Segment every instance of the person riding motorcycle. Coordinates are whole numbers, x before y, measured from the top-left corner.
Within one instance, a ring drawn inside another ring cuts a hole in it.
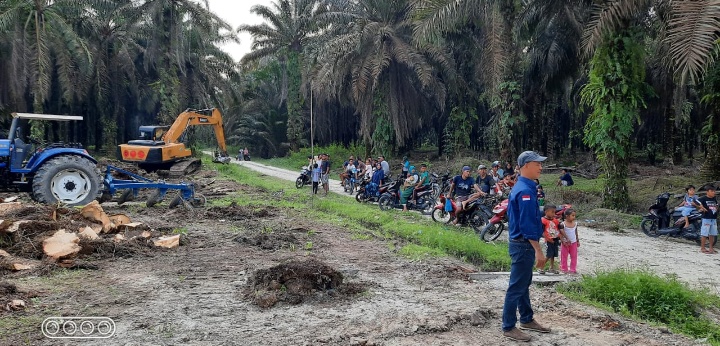
[[[407,206],[407,202],[409,197],[413,195],[414,190],[419,178],[414,166],[408,166],[408,175],[401,189],[400,196],[400,203],[403,207],[403,211],[408,211]]]
[[[432,181],[431,181],[429,172],[427,170],[427,164],[421,164],[420,171],[418,175],[419,179],[414,189],[412,196],[412,200],[415,200],[417,197],[417,193],[420,192],[425,191],[431,188]]]
[[[465,208],[464,202],[468,200],[474,192],[481,192],[477,185],[475,184],[475,180],[470,175],[471,168],[468,166],[463,166],[461,175],[459,175],[454,177],[450,189],[450,193],[451,198],[455,198],[456,202],[462,206],[457,210],[453,224],[457,224],[459,214],[461,214]]]
[[[376,162],[376,169],[372,175],[370,183],[366,187],[366,192],[368,196],[377,196],[379,191],[379,186],[383,183],[385,176],[380,162]]]

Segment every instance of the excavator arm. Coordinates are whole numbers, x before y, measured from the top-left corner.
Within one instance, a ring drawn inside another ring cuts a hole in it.
[[[223,125],[221,112],[216,108],[201,110],[194,110],[188,109],[181,113],[170,127],[166,133],[162,136],[162,140],[168,143],[178,143],[180,138],[189,126],[193,126],[208,125],[213,127],[215,135],[220,151],[220,156],[224,157],[228,157]]]

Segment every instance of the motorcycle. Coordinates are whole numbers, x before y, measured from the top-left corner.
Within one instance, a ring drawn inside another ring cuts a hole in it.
[[[400,202],[400,188],[403,183],[403,179],[398,179],[390,188],[379,197],[378,204],[380,209],[386,211],[395,208],[402,209],[403,206]],[[418,210],[424,213],[430,213],[434,205],[432,201],[432,190],[418,192],[415,200],[409,199],[406,205],[409,210]]]
[[[307,166],[303,166],[299,177],[296,179],[295,184],[296,188],[300,189],[301,188],[305,185],[309,185],[311,182],[311,172],[308,168]]]
[[[391,180],[379,186],[375,186],[375,189],[371,189],[370,186],[371,180],[365,179],[360,182],[356,196],[356,200],[360,203],[369,202],[378,202],[380,197],[396,182]]]
[[[449,190],[452,183],[452,178],[448,172],[447,172],[441,177],[434,173],[432,175],[432,184],[433,196],[434,200],[437,200],[441,194],[448,194]]]
[[[458,219],[458,224],[471,226],[476,232],[480,232],[487,222],[491,212],[489,207],[496,198],[493,196],[482,197],[473,201],[466,207],[464,211],[460,212],[461,204],[448,197],[442,192],[439,197],[439,203],[433,209],[431,216],[434,221],[444,223],[448,223],[456,218]],[[446,204],[449,201],[452,211],[446,211]]]
[[[504,198],[500,203],[495,206],[492,210],[493,215],[487,224],[482,230],[479,235],[482,240],[486,242],[494,241],[500,236],[507,226],[508,219],[507,216],[507,212],[509,200]],[[565,210],[572,208],[571,204],[558,205],[556,210],[555,217],[563,222],[565,218],[564,215]]]
[[[691,240],[700,243],[700,231],[702,223],[702,214],[698,211],[694,211],[688,216],[689,224],[689,228],[684,228],[685,221],[680,210],[668,209],[667,204],[670,198],[670,193],[666,192],[657,196],[656,203],[649,207],[649,213],[643,217],[641,224],[641,229],[647,235],[651,237],[666,236]]]

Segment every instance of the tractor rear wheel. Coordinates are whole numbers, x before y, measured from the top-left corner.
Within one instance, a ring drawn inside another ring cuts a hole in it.
[[[84,157],[72,155],[54,157],[42,164],[35,174],[32,180],[32,196],[38,202],[46,204],[62,203],[70,206],[85,205],[100,197],[102,193],[101,175],[95,163]]]

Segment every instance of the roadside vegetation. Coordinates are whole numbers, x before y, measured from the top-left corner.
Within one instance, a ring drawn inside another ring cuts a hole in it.
[[[279,203],[301,212],[336,223],[352,230],[354,238],[361,239],[379,237],[405,240],[406,244],[389,243],[399,255],[415,260],[452,255],[478,265],[485,270],[507,270],[509,263],[506,246],[502,244],[486,244],[478,241],[478,237],[472,232],[433,223],[415,213],[380,212],[375,205],[348,203],[348,198],[331,194],[325,199],[312,199],[307,190],[294,188],[290,182],[264,177],[259,174],[234,165],[214,165],[226,177],[271,190],[283,189],[285,197]],[[667,326],[672,332],[684,334],[694,338],[707,340],[711,345],[720,345],[720,326],[715,317],[720,309],[720,298],[704,290],[692,289],[673,277],[662,277],[647,271],[618,269],[584,276],[581,280],[559,285],[556,289],[571,299],[602,308],[636,320]],[[572,199],[581,194],[595,197],[591,203],[580,201],[576,204],[580,210],[593,207],[582,213],[581,218],[593,219],[589,226],[611,231],[620,231],[627,228],[637,228],[641,216],[599,208],[600,198],[596,193],[602,185],[591,179],[577,178],[574,188],[559,189],[549,188],[551,196],[554,192],[556,198]],[[668,184],[668,188],[679,185],[676,177],[657,178],[651,185],[648,181],[636,181],[630,186],[638,188],[636,195],[644,189],[651,189],[654,194],[658,184]],[[554,183],[555,175],[547,175],[542,179],[545,184]],[[265,203],[268,201],[248,200],[242,203]],[[654,196],[644,196],[652,201]]]
[[[673,332],[680,333],[699,339],[706,339],[712,345],[720,345],[720,326],[717,320],[717,312],[720,307],[720,298],[706,291],[691,289],[685,284],[672,277],[661,277],[648,271],[618,269],[613,271],[599,272],[592,276],[584,276],[582,280],[559,285],[558,290],[570,298],[585,302],[636,319],[667,325]]]
[[[269,204],[288,208],[316,218],[338,224],[350,230],[367,229],[378,235],[389,239],[398,238],[415,245],[405,249],[402,253],[414,258],[421,254],[437,256],[444,254],[452,255],[477,265],[487,271],[508,270],[510,263],[506,244],[486,244],[471,230],[436,223],[415,213],[402,213],[398,211],[381,212],[376,205],[358,203],[348,198],[331,193],[325,198],[312,197],[308,189],[296,189],[293,182],[267,177],[237,165],[226,165],[207,163],[228,178],[272,192],[278,192],[278,199],[270,201],[261,196],[246,195],[246,199],[235,201],[239,204]],[[215,203],[227,203],[228,201],[220,200]]]

